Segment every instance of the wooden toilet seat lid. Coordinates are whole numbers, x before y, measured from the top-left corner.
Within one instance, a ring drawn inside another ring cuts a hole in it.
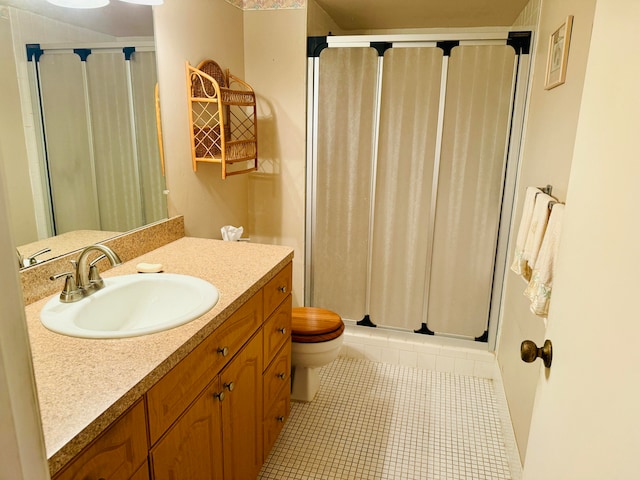
[[[315,343],[332,340],[340,336],[344,330],[344,323],[339,315],[329,310],[315,307],[297,307],[292,309],[292,341],[302,343]]]

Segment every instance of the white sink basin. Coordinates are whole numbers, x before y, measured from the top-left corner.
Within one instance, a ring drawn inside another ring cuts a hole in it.
[[[105,287],[92,295],[73,303],[62,303],[57,296],[46,303],[40,314],[41,321],[46,328],[58,333],[71,336],[87,338],[120,338],[144,335],[166,330],[186,323],[199,317],[214,307],[220,297],[216,287],[204,280],[190,276],[166,273],[142,274],[126,275],[104,279]]]

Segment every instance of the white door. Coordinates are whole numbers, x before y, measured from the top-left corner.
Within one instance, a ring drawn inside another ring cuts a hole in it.
[[[597,2],[593,32],[568,193],[564,230],[560,249],[557,279],[553,293],[547,335],[554,347],[553,363],[550,370],[541,369],[524,471],[524,479],[605,480],[640,478],[639,456],[640,452],[640,257],[640,45],[637,38],[637,26],[640,22],[640,3],[636,0],[608,0]]]

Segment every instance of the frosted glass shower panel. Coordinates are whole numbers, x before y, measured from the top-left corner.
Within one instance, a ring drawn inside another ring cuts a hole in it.
[[[372,268],[370,312],[373,320],[378,324],[409,329],[417,329],[423,317],[423,299],[425,288],[425,273],[429,268],[426,248],[431,237],[430,218],[443,58],[443,50],[435,47],[392,48],[385,52],[382,86],[379,145],[376,184]]]
[[[438,188],[427,324],[432,331],[475,337],[481,336],[487,328],[505,163],[514,84],[515,52],[511,46],[486,46],[461,46],[453,49],[450,56]]]
[[[313,228],[312,271],[311,305],[334,310],[345,318],[360,320],[365,313],[366,284],[369,237],[373,142],[375,96],[377,77],[377,51],[372,48],[336,48],[323,50],[320,57],[319,78],[318,130],[323,140],[318,144],[315,186],[315,220]]]
[[[97,201],[94,192],[93,169],[90,161],[91,155],[90,135],[87,118],[87,108],[83,78],[83,66],[79,56],[73,53],[63,53],[52,55],[43,55],[39,62],[42,108],[45,113],[43,121],[48,140],[47,147],[52,206],[56,220],[57,234],[80,229],[100,229],[100,220]],[[75,201],[79,198],[85,199],[81,202]]]
[[[126,231],[142,224],[142,211],[138,208],[131,209],[128,205],[140,205],[141,191],[134,155],[126,66],[122,51],[113,53],[93,53],[87,59],[88,90],[90,102],[98,196],[101,209],[101,217],[102,229],[112,231]]]

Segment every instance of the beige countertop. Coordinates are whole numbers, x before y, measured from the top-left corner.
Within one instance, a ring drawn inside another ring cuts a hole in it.
[[[26,306],[26,313],[47,454],[52,474],[57,471],[109,426],[111,422],[139,399],[167,372],[191,351],[292,259],[293,251],[290,247],[190,238],[184,237],[105,272],[104,277],[136,273],[135,265],[140,262],[163,263],[165,272],[191,275],[207,280],[217,287],[221,297],[213,309],[196,320],[167,331],[140,337],[110,340],[81,339],[62,335],[47,330],[39,321],[39,312],[51,296]]]

